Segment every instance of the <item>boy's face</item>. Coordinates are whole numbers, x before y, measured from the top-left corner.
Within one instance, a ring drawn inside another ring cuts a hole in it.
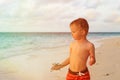
[[[74,24],[73,23],[70,27],[72,35],[75,40],[77,40],[81,39],[81,38],[83,35],[84,30],[79,26],[77,26]]]

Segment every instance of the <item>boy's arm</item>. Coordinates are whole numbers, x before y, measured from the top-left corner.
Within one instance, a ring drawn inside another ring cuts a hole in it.
[[[95,48],[93,43],[90,47],[89,54],[90,52],[90,59],[89,64],[91,67],[94,63],[95,64],[96,61],[95,56]]]
[[[60,64],[53,64],[52,68],[50,69],[53,70],[59,70],[64,67],[68,65],[70,62],[70,56]],[[71,55],[72,47],[72,42],[70,45],[70,53]]]
[[[69,56],[67,59],[60,64],[59,63],[57,64],[53,64],[52,68],[50,69],[53,70],[59,70],[64,67],[68,65],[69,63]]]
[[[61,69],[62,68],[68,65],[69,63],[70,58],[69,57],[59,65],[61,65]]]

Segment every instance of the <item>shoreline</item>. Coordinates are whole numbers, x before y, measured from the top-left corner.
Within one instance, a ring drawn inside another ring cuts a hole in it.
[[[0,63],[0,80],[42,80],[46,79],[51,80],[65,80],[65,79],[67,72],[67,68],[69,67],[66,67],[60,70],[61,71],[56,71],[50,72],[50,68],[54,62],[60,62],[64,60],[68,55],[69,51],[69,48],[66,46],[64,46],[59,49],[53,50],[48,50],[48,53],[43,54],[39,54],[39,51],[34,51],[29,54],[22,55],[18,56],[16,56],[1,60]],[[90,71],[91,76],[91,80],[118,80],[120,79],[119,76],[120,72],[119,67],[120,67],[119,60],[120,62],[119,53],[118,55],[120,48],[120,37],[117,36],[117,37],[108,38],[96,41],[98,42],[96,43],[100,43],[100,46],[96,48],[96,60],[97,60],[96,64],[91,67],[92,66],[88,66],[88,67]],[[50,51],[53,53],[48,54],[49,52]]]

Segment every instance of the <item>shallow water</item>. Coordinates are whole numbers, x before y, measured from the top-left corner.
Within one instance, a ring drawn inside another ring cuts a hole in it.
[[[73,39],[70,33],[65,33],[61,32],[59,33],[0,33],[0,59],[2,59],[10,57],[19,55],[28,54],[32,51],[38,51],[42,52],[44,50],[51,49],[60,48],[64,46],[69,46],[69,44]],[[95,41],[102,39],[116,36],[120,36],[120,33],[114,33],[110,32],[112,33],[91,33],[88,35],[88,39],[92,42],[97,46],[99,46],[99,44]]]

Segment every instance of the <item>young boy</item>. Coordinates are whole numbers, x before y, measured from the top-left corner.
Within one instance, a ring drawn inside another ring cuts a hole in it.
[[[95,57],[95,49],[94,44],[87,40],[86,36],[87,36],[89,28],[88,22],[83,18],[78,18],[80,19],[77,19],[72,22],[71,22],[70,26],[72,37],[73,35],[74,40],[70,45],[70,54],[68,58],[60,64],[54,64],[51,69],[52,70],[58,70],[68,65],[69,64],[68,74],[67,75],[66,80],[90,80],[90,75],[86,64],[88,59],[88,57],[90,57],[89,62],[90,67],[92,65],[96,62]]]

